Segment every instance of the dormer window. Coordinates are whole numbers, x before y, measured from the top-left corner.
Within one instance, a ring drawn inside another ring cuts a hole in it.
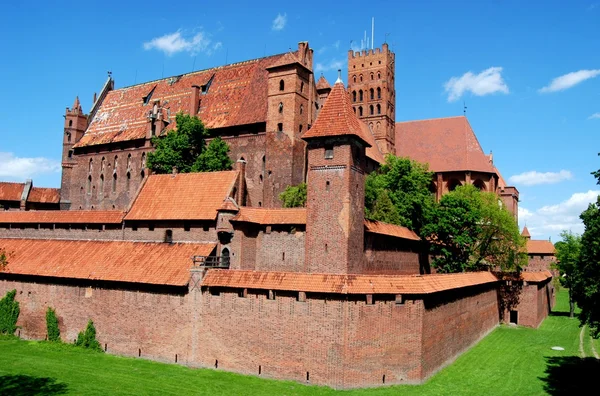
[[[334,156],[333,145],[325,145],[325,159],[333,159]]]

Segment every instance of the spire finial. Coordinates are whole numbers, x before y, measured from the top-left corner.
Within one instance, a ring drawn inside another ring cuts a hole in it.
[[[341,69],[338,69],[338,77],[336,81],[336,85],[338,83],[342,83],[343,85],[343,83],[341,75]]]

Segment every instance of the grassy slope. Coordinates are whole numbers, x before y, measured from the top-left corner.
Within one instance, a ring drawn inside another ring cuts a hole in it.
[[[259,395],[327,395],[339,393],[327,388],[304,386],[296,383],[280,381],[273,381],[212,370],[194,370],[179,366],[89,352],[69,346],[57,346],[42,342],[27,342],[15,339],[2,339],[0,343],[0,394],[8,393],[17,394],[16,387],[30,392],[35,389],[82,394],[162,394]],[[355,395],[389,395],[401,392],[408,395],[477,394],[511,395],[518,394],[544,394],[546,356],[577,356],[579,339],[578,320],[562,316],[549,316],[538,330],[516,327],[501,326],[450,366],[440,372],[425,384],[420,386],[401,386],[340,392]],[[556,311],[568,312],[567,291],[560,291]],[[562,346],[566,350],[561,352],[551,350],[551,346]]]

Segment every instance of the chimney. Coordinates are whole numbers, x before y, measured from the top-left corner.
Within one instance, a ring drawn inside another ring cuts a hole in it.
[[[26,210],[27,208],[26,206],[28,197],[30,193],[32,186],[32,179],[27,179],[25,184],[23,190],[20,202],[20,210]]]
[[[236,202],[239,206],[245,206],[246,204],[245,200],[246,196],[246,183],[245,179],[246,169],[246,161],[241,159],[236,162],[236,170],[239,172],[238,177],[236,184],[236,193],[234,198]]]
[[[190,88],[192,88],[190,105],[189,112],[191,116],[196,116],[198,112],[198,108],[199,98],[200,87],[196,85],[194,85]]]
[[[172,169],[172,176],[176,176],[178,172],[178,171],[176,166],[173,166]]]

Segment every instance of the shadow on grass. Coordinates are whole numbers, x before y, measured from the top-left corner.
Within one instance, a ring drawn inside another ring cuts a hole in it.
[[[557,312],[550,312],[550,316],[567,317],[569,317],[569,312],[559,311]],[[576,318],[576,316],[573,317]]]
[[[545,382],[544,389],[549,395],[565,395],[584,394],[597,387],[598,383],[597,377],[600,372],[600,360],[590,357],[586,358],[582,358],[574,356],[566,357],[546,357],[547,366],[545,371],[546,377],[540,379]]]
[[[10,395],[14,396],[29,395],[57,395],[67,393],[67,385],[62,383],[57,383],[55,378],[47,378],[24,375],[4,375],[0,377],[0,395]]]

